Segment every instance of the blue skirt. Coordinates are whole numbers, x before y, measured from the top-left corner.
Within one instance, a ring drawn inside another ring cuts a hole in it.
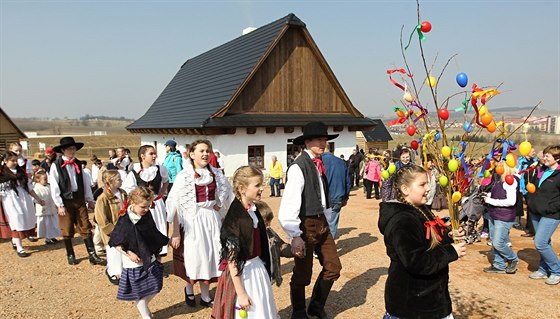
[[[152,263],[146,272],[143,267],[129,268],[123,268],[119,283],[119,286],[117,295],[117,299],[121,300],[130,301],[138,300],[147,296],[156,294],[161,291],[163,284],[163,272],[164,266],[157,260]]]

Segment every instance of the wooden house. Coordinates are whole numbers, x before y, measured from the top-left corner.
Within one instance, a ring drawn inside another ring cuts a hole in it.
[[[389,132],[386,127],[382,121],[378,119],[374,119],[376,126],[374,130],[366,131],[362,131],[356,132],[356,143],[358,147],[366,152],[371,148],[377,148],[381,151],[389,149],[389,141],[393,140]]]
[[[190,59],[185,62],[171,81],[143,116],[127,127],[130,132],[141,134],[141,143],[155,145],[161,162],[165,154],[164,141],[174,139],[181,148],[200,137],[212,141],[214,150],[220,152],[225,164],[226,175],[231,176],[238,166],[252,164],[267,169],[273,154],[286,166],[290,156],[297,148],[292,143],[292,139],[302,134],[302,126],[313,121],[321,121],[329,126],[329,133],[336,133],[341,135],[330,144],[339,153],[350,154],[356,143],[356,132],[374,130],[376,122],[363,116],[352,104],[302,21],[292,13],[282,18]]]
[[[18,142],[22,139],[28,138],[14,123],[11,119],[4,111],[0,106],[0,152],[5,152],[8,148],[10,143]]]

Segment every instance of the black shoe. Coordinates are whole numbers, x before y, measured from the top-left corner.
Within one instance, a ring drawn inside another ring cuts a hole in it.
[[[196,301],[194,295],[195,294],[187,294],[186,289],[185,287],[184,289],[185,298],[185,302],[188,306],[192,307],[196,307]]]
[[[307,313],[311,316],[318,317],[316,318],[323,319],[328,319],[327,313],[323,310],[325,309],[315,309],[311,307],[309,307],[307,311]]]
[[[31,255],[24,250],[21,251],[17,251],[17,255],[22,258],[24,258],[29,256]]]
[[[505,270],[501,270],[496,268],[492,265],[493,266],[485,268],[482,270],[486,273],[492,273],[505,274],[506,272]]]
[[[95,253],[90,253],[89,256],[89,260],[90,264],[95,265],[103,263],[103,259],[99,258]]]
[[[55,238],[50,238],[50,239],[53,243],[57,243],[59,241]]]
[[[208,301],[204,301],[202,298],[200,301],[200,305],[204,307],[212,308],[213,306],[213,300],[211,299]]]
[[[46,240],[45,238],[45,244],[47,245],[51,245],[56,243],[52,240],[47,238]]]
[[[39,240],[35,237],[31,236],[30,236],[27,238],[30,242],[35,242]]]
[[[510,274],[515,274],[517,270],[518,262],[519,261],[511,261],[509,265],[505,267],[505,273]]]
[[[530,233],[525,233],[520,235],[522,237],[534,237],[534,234]]]
[[[119,285],[119,281],[120,281],[119,279],[116,275],[110,276],[107,271],[107,269],[105,272],[107,277],[111,283],[115,285]]]
[[[71,265],[77,265],[78,263],[78,262],[75,257],[74,255],[68,255],[67,258],[68,264]]]
[[[291,319],[310,319],[304,309],[303,311],[293,311],[291,317]]]

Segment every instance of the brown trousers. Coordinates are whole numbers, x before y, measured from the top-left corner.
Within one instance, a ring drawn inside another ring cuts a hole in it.
[[[321,272],[322,278],[317,278],[317,280],[324,280],[333,281],[339,279],[342,266],[337,253],[337,248],[329,228],[325,215],[307,216],[301,220],[300,228],[303,232],[301,236],[305,243],[306,253],[304,258],[294,258],[295,264],[291,281],[291,286],[306,286],[310,284],[312,275],[313,263],[313,252],[316,252],[320,263],[323,268]]]
[[[84,199],[73,199],[69,200],[63,200],[63,203],[66,210],[66,216],[59,216],[59,221],[62,234],[63,238],[73,238],[76,232],[82,237],[85,238],[89,237],[91,235],[92,225],[90,222],[88,213]]]

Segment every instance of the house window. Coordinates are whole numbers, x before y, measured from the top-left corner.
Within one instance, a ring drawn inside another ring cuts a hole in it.
[[[333,142],[328,142],[330,153],[334,154],[335,150],[335,143]]]
[[[251,165],[261,168],[264,168],[264,145],[257,145],[255,146],[248,146],[248,164]]]
[[[287,166],[291,165],[295,159],[297,155],[301,152],[301,146],[296,145],[292,144],[287,144],[287,156],[286,160]],[[287,141],[290,142],[291,142],[291,140]]]

